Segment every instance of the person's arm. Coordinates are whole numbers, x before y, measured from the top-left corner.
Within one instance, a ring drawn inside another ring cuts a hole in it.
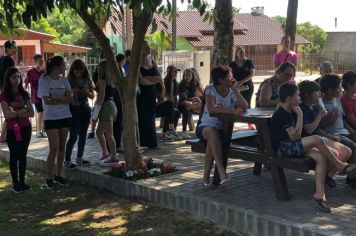
[[[223,107],[216,104],[213,96],[209,94],[208,93],[205,97],[206,104],[209,114],[214,113],[219,113],[235,115],[239,115],[244,111],[240,108],[235,108],[237,109]]]
[[[98,82],[99,86],[98,96],[97,97],[96,104],[100,105],[100,107],[103,103],[104,102],[106,85],[106,81],[99,78]]]
[[[19,113],[18,117],[34,117],[34,112],[33,107],[30,101],[31,100],[27,100],[26,105],[26,107],[25,107],[23,112]]]
[[[249,60],[248,67],[250,68],[249,71],[250,72],[249,75],[244,78],[241,82],[241,84],[244,84],[249,81],[252,80],[253,77],[255,73],[255,69],[253,65],[252,61]]]
[[[33,117],[34,115],[34,113],[31,102],[27,100],[26,107],[16,111],[10,106],[8,104],[6,101],[2,101],[1,104],[1,105],[5,118],[16,118]]]
[[[303,129],[309,134],[313,133],[319,126],[319,124],[322,118],[325,117],[326,113],[327,112],[323,109],[320,109],[318,114],[314,120],[310,123],[306,124],[304,124]]]
[[[242,109],[244,111],[248,109],[248,104],[246,100],[241,94],[238,89],[237,84],[236,82],[232,88],[233,91],[235,95],[237,100],[236,103],[236,107],[238,107]]]
[[[339,115],[339,112],[335,110],[332,110],[334,111],[328,113],[320,122],[319,127],[324,129],[324,128],[328,127],[336,122],[337,119]]]
[[[259,102],[260,107],[273,107],[278,105],[279,101],[280,100],[271,100],[272,92],[272,86],[268,83],[263,83],[260,91]]]
[[[25,81],[24,80],[25,85],[25,89],[28,89],[29,88],[30,78],[31,80],[30,75],[30,71],[27,71]]]
[[[354,114],[348,114],[350,115],[346,115],[345,118],[348,123],[352,128],[356,129],[356,118]]]

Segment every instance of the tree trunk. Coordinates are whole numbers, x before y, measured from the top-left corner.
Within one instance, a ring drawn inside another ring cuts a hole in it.
[[[78,14],[88,26],[98,40],[98,41],[104,52],[108,67],[109,77],[116,87],[119,93],[123,108],[123,141],[125,153],[125,160],[127,168],[133,170],[145,168],[145,165],[143,161],[142,154],[139,150],[140,145],[139,142],[139,136],[137,110],[136,105],[136,85],[137,85],[139,69],[141,64],[142,46],[147,29],[152,20],[153,12],[147,13],[141,13],[140,16],[134,16],[134,36],[131,61],[127,78],[124,79],[116,62],[115,56],[112,50],[108,39],[99,27],[86,11],[77,11]]]
[[[297,18],[298,4],[298,0],[289,0],[288,3],[287,16],[286,23],[285,34],[289,36],[291,40],[290,46],[290,50],[293,50],[294,52],[295,46],[295,40],[296,30]]]
[[[234,38],[233,40],[233,19],[232,0],[215,0],[214,25],[214,48],[213,53],[212,66],[221,65],[229,65],[232,59]]]

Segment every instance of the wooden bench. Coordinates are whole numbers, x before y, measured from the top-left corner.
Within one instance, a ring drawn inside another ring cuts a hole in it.
[[[243,130],[241,131],[233,132],[231,136],[231,141],[229,146],[226,151],[227,158],[238,159],[242,159],[242,160],[255,162],[255,166],[253,172],[256,176],[260,174],[262,163],[266,163],[269,165],[277,198],[278,200],[285,201],[290,199],[288,188],[284,172],[284,169],[289,169],[301,172],[305,172],[307,173],[315,168],[315,161],[308,157],[301,158],[279,157],[267,155],[264,150],[259,150],[258,145],[256,148],[256,140],[259,136],[257,130]],[[192,139],[185,142],[190,145],[192,152],[205,153],[206,143],[202,142],[198,139]]]

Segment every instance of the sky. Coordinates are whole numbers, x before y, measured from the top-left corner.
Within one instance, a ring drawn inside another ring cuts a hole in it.
[[[356,1],[354,0],[299,0],[298,7],[298,13],[297,22],[300,23],[308,21],[319,26],[327,31],[356,31]],[[251,7],[262,6],[264,7],[264,14],[270,16],[275,16],[277,15],[286,16],[287,10],[288,0],[233,0],[233,6],[240,8],[240,13],[248,13],[251,11]],[[177,5],[179,10],[186,10],[186,3],[181,5],[181,1],[177,0]],[[207,0],[213,7],[215,0]],[[335,29],[335,16],[337,19],[337,26]]]

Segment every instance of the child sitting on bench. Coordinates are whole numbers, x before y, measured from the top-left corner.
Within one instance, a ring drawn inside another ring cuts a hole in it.
[[[334,153],[327,145],[322,137],[318,135],[313,135],[306,137],[301,137],[303,122],[303,114],[299,106],[299,94],[298,87],[293,84],[285,84],[280,87],[279,94],[281,105],[274,113],[270,122],[271,138],[274,150],[277,156],[286,158],[293,157],[301,158],[305,156],[311,157],[316,163],[315,171],[316,179],[316,191],[313,197],[314,200],[320,209],[325,212],[330,213],[331,211],[325,195],[324,187],[327,164],[329,162],[342,174],[346,174],[350,176],[356,176],[356,165],[348,165],[340,161],[337,157],[337,153]]]

